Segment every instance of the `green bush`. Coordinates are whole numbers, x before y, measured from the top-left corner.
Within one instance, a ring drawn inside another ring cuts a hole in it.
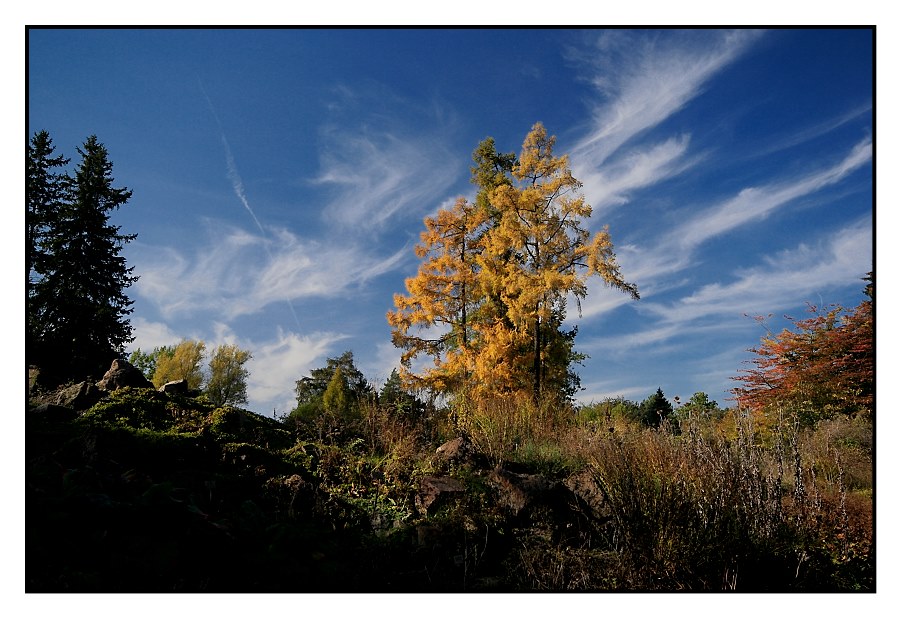
[[[81,416],[81,421],[91,423],[97,422],[134,428],[142,428],[161,431],[170,428],[174,423],[173,416],[167,405],[168,397],[164,394],[148,388],[128,388],[119,389],[111,392],[108,399],[100,402],[95,405]]]

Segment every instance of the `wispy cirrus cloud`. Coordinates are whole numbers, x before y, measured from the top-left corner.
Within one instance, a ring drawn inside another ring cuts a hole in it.
[[[686,321],[724,315],[736,316],[745,313],[766,313],[796,305],[799,298],[811,299],[822,290],[843,287],[850,282],[860,280],[863,274],[872,269],[872,220],[867,217],[822,239],[815,244],[802,243],[791,249],[764,258],[762,265],[741,270],[736,273],[736,280],[727,284],[709,284],[674,303],[666,305],[652,305],[647,307],[665,321],[682,323]]]
[[[801,197],[812,194],[841,180],[870,161],[872,156],[872,142],[868,137],[855,145],[843,159],[833,165],[797,178],[773,183],[764,186],[744,188],[734,197],[693,216],[670,236],[677,241],[681,250],[691,249],[711,238],[734,229],[749,222],[761,220],[777,209]]]
[[[690,152],[691,134],[683,131],[667,136],[649,132],[683,109],[691,101],[704,92],[710,80],[747,50],[763,33],[751,30],[710,31],[699,36],[688,36],[674,32],[641,32],[612,30],[601,33],[591,44],[569,50],[569,58],[580,67],[582,78],[594,86],[597,97],[589,103],[592,117],[570,151],[573,171],[582,183],[585,197],[594,208],[595,220],[600,220],[605,212],[630,202],[636,192],[683,174],[707,159],[708,152]]]
[[[452,112],[435,103],[430,106],[415,106],[377,84],[368,84],[359,88],[337,87],[334,92],[333,120],[320,128],[319,159],[320,170],[309,182],[319,188],[331,188],[322,211],[323,220],[344,229],[360,229],[368,237],[381,230],[395,217],[418,219],[438,201],[446,197],[446,192],[465,168],[454,154],[447,148],[455,123]],[[421,124],[416,132],[410,132],[411,118],[423,120],[424,126],[435,127],[423,131]]]
[[[763,34],[759,31],[741,29],[734,31],[710,31],[703,37],[689,36],[676,32],[641,32],[613,30],[601,32],[591,47],[570,50],[569,57],[586,67],[583,78],[593,84],[601,98],[594,104],[590,130],[575,146],[572,157],[590,161],[590,165],[598,166],[627,142],[672,116],[703,91],[705,84],[722,69],[732,62]]]
[[[327,139],[328,144],[320,159],[321,171],[312,182],[318,185],[330,185],[334,191],[323,211],[324,220],[342,227],[356,227],[370,234],[383,228],[388,221],[398,213],[420,213],[456,181],[456,174],[452,172],[458,166],[449,153],[431,143],[412,141],[387,133],[363,135],[331,130]]]
[[[272,230],[269,239],[232,226],[209,221],[208,244],[186,251],[170,247],[136,246],[133,258],[142,274],[135,286],[138,294],[156,306],[165,318],[202,312],[227,320],[243,315],[256,313],[272,303],[315,297],[340,297],[390,270],[408,256],[407,247],[390,254],[379,254],[377,248],[359,244],[338,245],[303,239],[285,228]]]
[[[809,196],[842,180],[871,161],[872,147],[871,140],[867,138],[855,144],[838,162],[790,179],[776,179],[768,184],[740,189],[735,195],[693,214],[685,214],[683,222],[641,245],[624,245],[617,250],[620,267],[628,280],[638,285],[643,297],[642,307],[653,294],[680,284],[672,275],[690,268],[704,242],[730,232],[738,233],[742,226],[757,223],[798,199]],[[604,293],[600,284],[594,283],[587,298],[583,303],[583,317],[590,319],[629,303],[629,299],[620,294]],[[687,204],[681,208],[685,213],[695,211],[695,204]],[[857,235],[872,234],[870,227]],[[862,243],[864,238],[856,237]]]
[[[598,400],[612,396],[629,396],[637,392],[638,400],[669,379],[670,370],[664,363],[652,362],[649,358],[678,358],[678,371],[694,376],[692,384],[683,392],[666,392],[670,397],[675,394],[685,397],[696,391],[704,391],[725,402],[728,395],[721,385],[737,374],[746,355],[746,350],[763,333],[748,315],[792,312],[804,300],[813,301],[854,281],[862,288],[861,276],[872,268],[872,220],[865,217],[848,226],[821,237],[816,242],[804,242],[765,258],[757,265],[737,271],[730,282],[707,284],[692,292],[668,301],[642,301],[636,306],[642,325],[623,334],[597,336],[579,341],[579,349],[598,359],[595,371],[606,376],[606,381],[586,385],[587,391],[578,397],[583,401]],[[632,382],[637,378],[646,384],[642,387],[621,390],[621,381]],[[717,348],[707,347],[710,341],[718,342]],[[723,346],[721,341],[734,341],[730,347]],[[718,353],[710,354],[710,349],[721,349]]]
[[[688,295],[666,302],[641,301],[639,311],[647,321],[648,327],[624,336],[608,338],[603,343],[604,348],[610,350],[626,350],[644,346],[659,345],[678,336],[681,340],[706,334],[716,330],[744,328],[746,324],[742,317],[746,314],[766,314],[790,309],[804,300],[814,299],[823,291],[846,287],[849,281],[855,281],[872,268],[872,220],[868,217],[821,238],[815,243],[803,243],[763,259],[759,265],[736,271],[731,282],[706,284]]]
[[[651,186],[671,177],[676,176],[702,161],[703,155],[687,156],[690,139],[689,135],[681,135],[643,148],[637,148],[620,157],[615,157],[602,167],[587,157],[580,157],[573,164],[573,173],[582,182],[587,200],[593,207],[593,215],[595,219],[602,215],[603,211],[629,202],[633,191]]]

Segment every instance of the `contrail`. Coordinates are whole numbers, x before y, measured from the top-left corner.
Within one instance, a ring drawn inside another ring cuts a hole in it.
[[[198,77],[198,84],[205,98],[211,113],[217,125],[225,153],[228,176],[235,194],[252,218],[260,232],[264,240],[263,246],[271,262],[275,260],[269,248],[268,235],[250,205],[245,193],[242,180],[239,173],[222,125],[211,100],[204,87],[202,81]],[[285,298],[286,302],[290,310],[298,329],[302,330],[297,315],[290,298]]]

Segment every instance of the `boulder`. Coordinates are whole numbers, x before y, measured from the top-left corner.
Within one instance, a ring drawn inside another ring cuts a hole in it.
[[[188,382],[183,379],[168,382],[159,388],[159,392],[168,394],[187,395],[189,391],[188,386]]]
[[[488,479],[497,491],[499,503],[511,511],[512,515],[517,515],[537,504],[546,504],[558,491],[560,484],[539,474],[528,474],[511,472],[502,468],[497,468],[490,473]]]
[[[415,500],[417,508],[421,514],[426,515],[449,501],[456,496],[465,492],[465,487],[460,481],[448,476],[429,476],[422,477],[420,484],[420,489]]]
[[[604,516],[608,514],[608,506],[605,496],[599,483],[589,469],[585,469],[565,479],[564,484],[572,493],[589,507],[593,512],[595,516]]]
[[[51,400],[44,401],[54,405],[70,408],[73,410],[80,411],[88,409],[99,401],[103,395],[94,384],[86,381],[66,387],[62,388],[53,393]]]
[[[443,444],[436,449],[435,453],[439,462],[453,463],[476,464],[483,463],[484,461],[470,441],[464,437],[458,437]]]
[[[112,391],[123,387],[146,388],[153,388],[153,384],[145,377],[141,371],[126,361],[121,359],[115,359],[112,363],[110,369],[106,372],[101,380],[97,383],[97,387],[105,391]]]

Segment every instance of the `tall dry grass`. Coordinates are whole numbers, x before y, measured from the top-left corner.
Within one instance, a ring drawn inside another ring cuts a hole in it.
[[[785,415],[765,441],[751,418],[734,412],[732,439],[699,423],[685,423],[679,435],[667,430],[641,430],[590,435],[575,446],[604,490],[609,510],[615,521],[612,548],[621,555],[634,588],[648,589],[823,590],[873,587],[874,554],[871,543],[871,501],[848,495],[848,479],[865,484],[872,459],[855,444],[864,443],[872,428],[846,420],[805,431],[795,419]]]
[[[782,411],[763,419],[733,411],[723,418],[687,420],[679,426],[665,425],[654,431],[616,417],[609,422],[577,423],[571,409],[552,405],[535,405],[528,399],[505,398],[470,402],[460,417],[474,443],[494,461],[521,461],[536,470],[560,474],[588,468],[605,496],[604,527],[586,534],[581,547],[555,547],[537,540],[522,547],[518,569],[538,590],[554,580],[553,588],[603,588],[657,590],[723,590],[784,591],[868,590],[874,588],[874,548],[872,542],[872,478],[871,425],[863,420],[838,419],[821,422],[816,428],[803,427],[795,415]]]

